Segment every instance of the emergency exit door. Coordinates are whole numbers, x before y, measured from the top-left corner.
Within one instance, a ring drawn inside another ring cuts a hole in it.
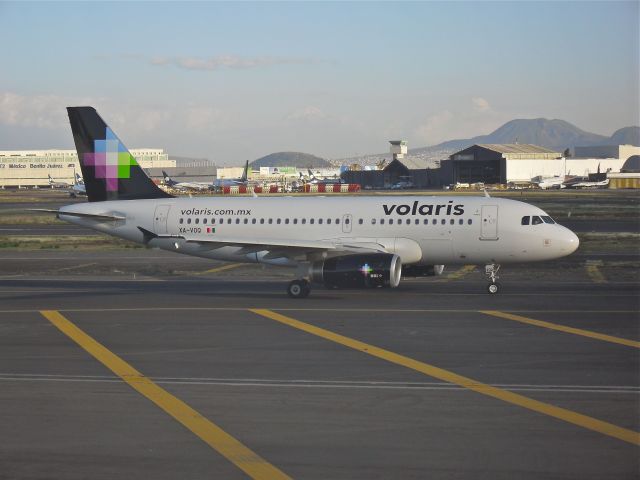
[[[170,205],[160,205],[156,207],[154,217],[154,232],[157,234],[167,234],[167,222],[168,214],[170,209]]]
[[[481,233],[480,240],[498,240],[498,205],[484,205],[481,209]]]

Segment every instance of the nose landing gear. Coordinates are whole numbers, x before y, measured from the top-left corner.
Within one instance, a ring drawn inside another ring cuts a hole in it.
[[[500,287],[497,281],[499,277],[497,274],[500,268],[500,264],[489,264],[485,266],[485,273],[489,278],[490,282],[487,288],[488,294],[495,294],[499,292]]]

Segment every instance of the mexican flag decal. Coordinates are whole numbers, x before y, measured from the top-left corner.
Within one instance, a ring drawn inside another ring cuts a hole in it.
[[[207,227],[206,230],[207,233],[214,233],[216,232],[216,228],[214,227]]]

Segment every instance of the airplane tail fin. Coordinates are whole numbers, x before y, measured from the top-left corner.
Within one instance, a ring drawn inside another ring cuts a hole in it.
[[[246,183],[248,179],[248,169],[249,161],[247,160],[245,164],[245,165],[241,179],[241,181]]]
[[[71,127],[89,202],[112,200],[123,200],[165,198],[172,198],[172,196],[161,190],[144,172],[135,159],[124,145],[98,114],[93,107],[67,107]]]
[[[53,185],[54,182],[50,174],[48,174],[48,181],[49,185]]]

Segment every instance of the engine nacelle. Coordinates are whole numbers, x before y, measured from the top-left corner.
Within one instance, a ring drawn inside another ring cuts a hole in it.
[[[328,288],[364,288],[387,287],[395,288],[399,285],[402,273],[402,263],[399,255],[379,253],[381,254],[360,254],[335,257],[313,263],[310,268],[310,277],[312,282],[324,284]]]
[[[407,277],[416,277],[437,276],[442,275],[445,265],[408,265],[403,267],[402,276]]]

